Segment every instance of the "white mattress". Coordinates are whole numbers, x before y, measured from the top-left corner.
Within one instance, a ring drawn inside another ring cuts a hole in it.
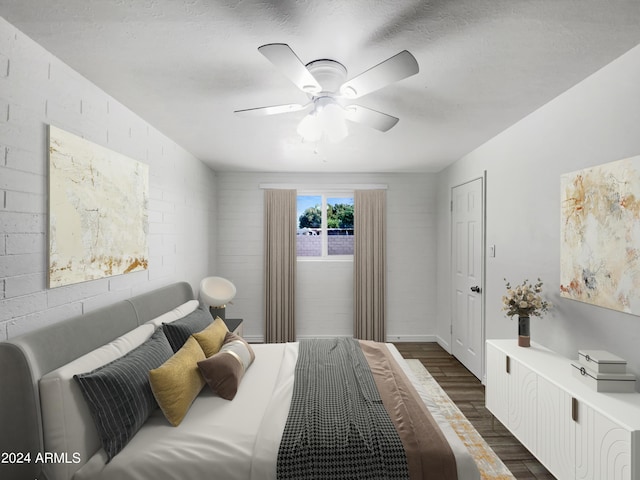
[[[234,400],[228,401],[214,395],[206,386],[194,403],[182,423],[177,427],[172,427],[158,409],[123,450],[105,465],[106,456],[102,450],[92,457],[74,476],[74,480],[170,480],[221,478],[228,480],[275,480],[277,452],[289,409],[293,388],[293,374],[298,353],[298,343],[252,345],[257,358],[247,371]],[[458,480],[476,480],[480,476],[473,460],[456,434],[431,402],[411,371],[393,345],[388,345],[441,426],[457,459]]]

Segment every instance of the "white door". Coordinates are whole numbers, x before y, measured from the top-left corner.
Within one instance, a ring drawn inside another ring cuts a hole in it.
[[[476,376],[481,379],[483,374],[483,357],[484,333],[482,313],[483,306],[483,254],[483,184],[482,177],[452,189],[452,266],[453,288],[452,323],[452,354],[457,358]]]

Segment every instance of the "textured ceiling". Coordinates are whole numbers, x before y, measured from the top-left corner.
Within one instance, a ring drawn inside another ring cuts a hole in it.
[[[636,0],[387,0],[259,1],[197,0],[0,0],[0,15],[200,159],[217,170],[367,172],[439,171],[640,43],[640,2]],[[256,50],[259,45],[276,42],[289,44],[304,63],[323,58],[336,59],[348,68],[348,79],[406,48],[415,55],[421,73],[358,99],[359,104],[399,117],[401,122],[384,134],[361,125],[350,124],[350,136],[338,144],[304,144],[295,130],[305,111],[252,119],[233,114],[236,109],[308,101],[304,95]]]

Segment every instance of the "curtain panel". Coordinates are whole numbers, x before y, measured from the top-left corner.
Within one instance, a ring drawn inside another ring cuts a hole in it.
[[[273,189],[264,191],[264,241],[265,249],[264,253],[265,313],[266,324],[265,329],[265,342],[272,343],[295,341],[295,287],[296,265],[296,211],[297,195],[296,190],[287,190]]]
[[[354,195],[354,313],[354,338],[386,342],[386,190],[355,190]]]

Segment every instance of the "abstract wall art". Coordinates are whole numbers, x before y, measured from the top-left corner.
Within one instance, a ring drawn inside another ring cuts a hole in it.
[[[624,312],[640,315],[640,156],[626,159],[562,175],[561,182],[561,296]]]
[[[51,125],[49,131],[49,261],[48,284],[50,288],[141,270],[148,269],[148,166]]]

